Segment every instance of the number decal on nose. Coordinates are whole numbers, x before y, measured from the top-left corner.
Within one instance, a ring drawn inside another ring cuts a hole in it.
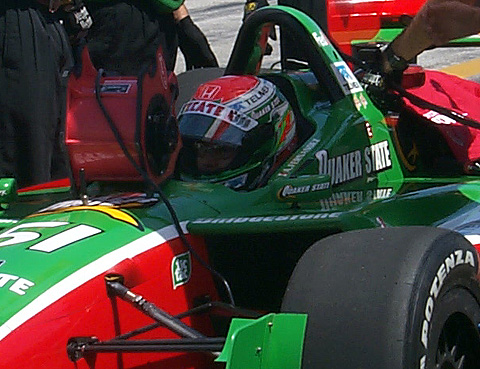
[[[34,245],[29,247],[30,250],[39,251],[49,253],[76,242],[102,232],[102,230],[88,225],[78,225],[59,232],[45,239]],[[0,234],[0,239],[6,239],[0,242],[0,247],[15,245],[36,240],[42,237],[42,229],[49,228],[63,227],[70,224],[67,222],[36,222],[32,223],[27,223],[16,226]]]

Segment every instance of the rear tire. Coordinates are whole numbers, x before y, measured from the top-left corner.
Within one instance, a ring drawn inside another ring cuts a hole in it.
[[[358,368],[381,369],[469,369],[478,368],[480,360],[480,340],[478,330],[480,319],[480,289],[477,277],[478,262],[476,249],[458,233],[442,229],[427,227],[400,227],[355,231],[333,235],[314,244],[299,261],[289,282],[281,309],[286,312],[305,312],[309,315],[304,349],[303,368],[353,369]]]

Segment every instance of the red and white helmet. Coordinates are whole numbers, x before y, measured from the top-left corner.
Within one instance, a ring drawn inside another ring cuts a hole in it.
[[[296,136],[295,118],[290,104],[274,84],[267,80],[253,76],[224,76],[203,84],[199,87],[191,100],[184,104],[179,113],[179,125],[184,145],[180,167],[183,173],[196,178],[217,182],[222,181],[234,188],[252,188],[258,185],[266,174],[271,170],[280,154],[294,143]]]

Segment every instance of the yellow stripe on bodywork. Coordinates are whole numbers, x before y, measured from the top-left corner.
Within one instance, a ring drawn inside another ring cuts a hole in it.
[[[28,217],[33,217],[41,215],[52,214],[66,213],[67,212],[88,210],[100,212],[105,214],[109,216],[114,219],[130,224],[143,231],[143,226],[131,215],[120,209],[112,207],[100,205],[95,206],[77,206],[60,209],[49,212],[45,212],[34,214]]]

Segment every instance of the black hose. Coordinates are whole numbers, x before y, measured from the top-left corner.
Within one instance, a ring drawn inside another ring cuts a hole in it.
[[[146,184],[152,187],[155,192],[158,193],[161,199],[166,206],[170,214],[175,227],[180,238],[187,249],[191,252],[195,259],[215,277],[223,283],[229,300],[231,305],[235,306],[234,298],[227,280],[217,271],[208,264],[203,259],[194,249],[186,237],[174,208],[158,184],[153,181],[146,171],[143,170],[137,163],[128,150],[122,137],[101,98],[100,81],[104,73],[104,69],[99,69],[95,81],[95,92],[96,100],[112,132],[122,151],[126,157],[143,179]]]

